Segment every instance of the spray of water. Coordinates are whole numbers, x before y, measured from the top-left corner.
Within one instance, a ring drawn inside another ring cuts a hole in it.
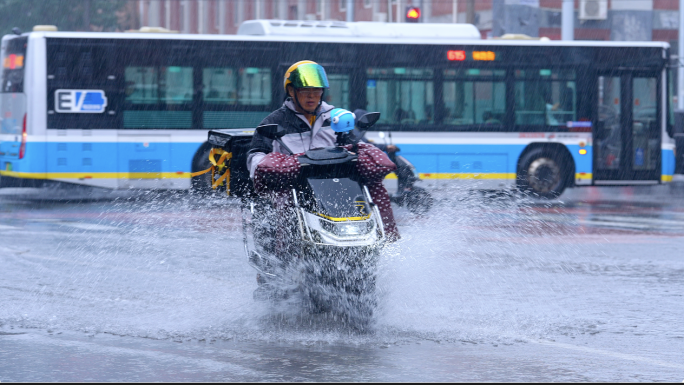
[[[587,262],[570,243],[543,242],[558,237],[572,237],[562,223],[562,215],[554,212],[557,203],[545,206],[522,199],[505,196],[485,197],[467,190],[453,189],[440,192],[435,206],[428,215],[417,216],[405,211],[397,210],[402,240],[383,249],[378,262],[373,331],[360,332],[334,311],[311,312],[300,302],[285,301],[276,305],[254,301],[252,293],[257,286],[254,271],[248,266],[243,247],[238,204],[223,198],[198,198],[187,194],[147,193],[100,202],[46,205],[38,216],[56,221],[5,235],[16,237],[16,241],[0,250],[8,266],[18,271],[8,285],[18,290],[0,311],[0,326],[79,330],[85,332],[180,340],[285,340],[305,343],[328,342],[363,343],[371,341],[386,343],[424,339],[446,341],[495,342],[513,343],[521,338],[554,336],[588,327],[597,322],[572,315],[564,307],[568,299],[568,283],[563,281],[564,273],[571,273]]]

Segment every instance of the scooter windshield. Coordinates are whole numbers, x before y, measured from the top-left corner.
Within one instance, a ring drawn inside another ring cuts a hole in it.
[[[308,178],[307,181],[315,196],[316,205],[315,209],[318,215],[334,221],[357,220],[367,219],[371,213],[370,208],[364,197],[363,191],[358,183],[348,178],[338,178],[328,179]]]

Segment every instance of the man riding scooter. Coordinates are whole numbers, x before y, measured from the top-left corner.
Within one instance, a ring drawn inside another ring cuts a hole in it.
[[[260,125],[277,124],[286,132],[280,139],[289,149],[282,148],[279,143],[255,132],[252,141],[251,148],[248,153],[247,165],[257,193],[261,193],[274,189],[273,184],[267,182],[274,180],[274,175],[279,175],[282,179],[291,178],[299,172],[299,163],[295,155],[314,148],[335,146],[345,143],[337,143],[338,136],[331,127],[331,114],[333,107],[322,100],[329,85],[324,68],[313,61],[304,60],[293,64],[286,72],[284,78],[284,88],[288,96],[282,106],[264,119]],[[382,183],[382,178],[377,179],[372,175],[366,175],[371,197],[378,206],[383,222],[385,232],[389,240],[396,240],[400,238],[391,208],[389,195]],[[378,153],[386,159],[386,167],[395,168],[392,163],[384,154]],[[359,151],[371,151],[368,147]],[[291,155],[286,151],[291,149]]]

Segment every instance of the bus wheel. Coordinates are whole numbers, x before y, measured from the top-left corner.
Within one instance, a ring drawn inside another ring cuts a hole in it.
[[[561,195],[567,186],[567,174],[563,163],[556,154],[541,149],[537,149],[530,152],[524,156],[520,163],[517,179],[517,186],[522,192],[531,196],[544,199],[554,199]]]
[[[205,143],[196,153],[193,159],[192,168],[192,173],[205,170],[212,166],[208,159],[209,153],[211,150],[211,146]],[[205,194],[212,191],[211,186],[212,182],[211,177],[211,172],[210,172],[191,178],[192,193]]]

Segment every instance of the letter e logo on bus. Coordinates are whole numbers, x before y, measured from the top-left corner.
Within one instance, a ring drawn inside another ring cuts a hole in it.
[[[55,111],[59,113],[103,113],[107,104],[107,99],[103,90],[66,90],[63,89],[55,91]]]

